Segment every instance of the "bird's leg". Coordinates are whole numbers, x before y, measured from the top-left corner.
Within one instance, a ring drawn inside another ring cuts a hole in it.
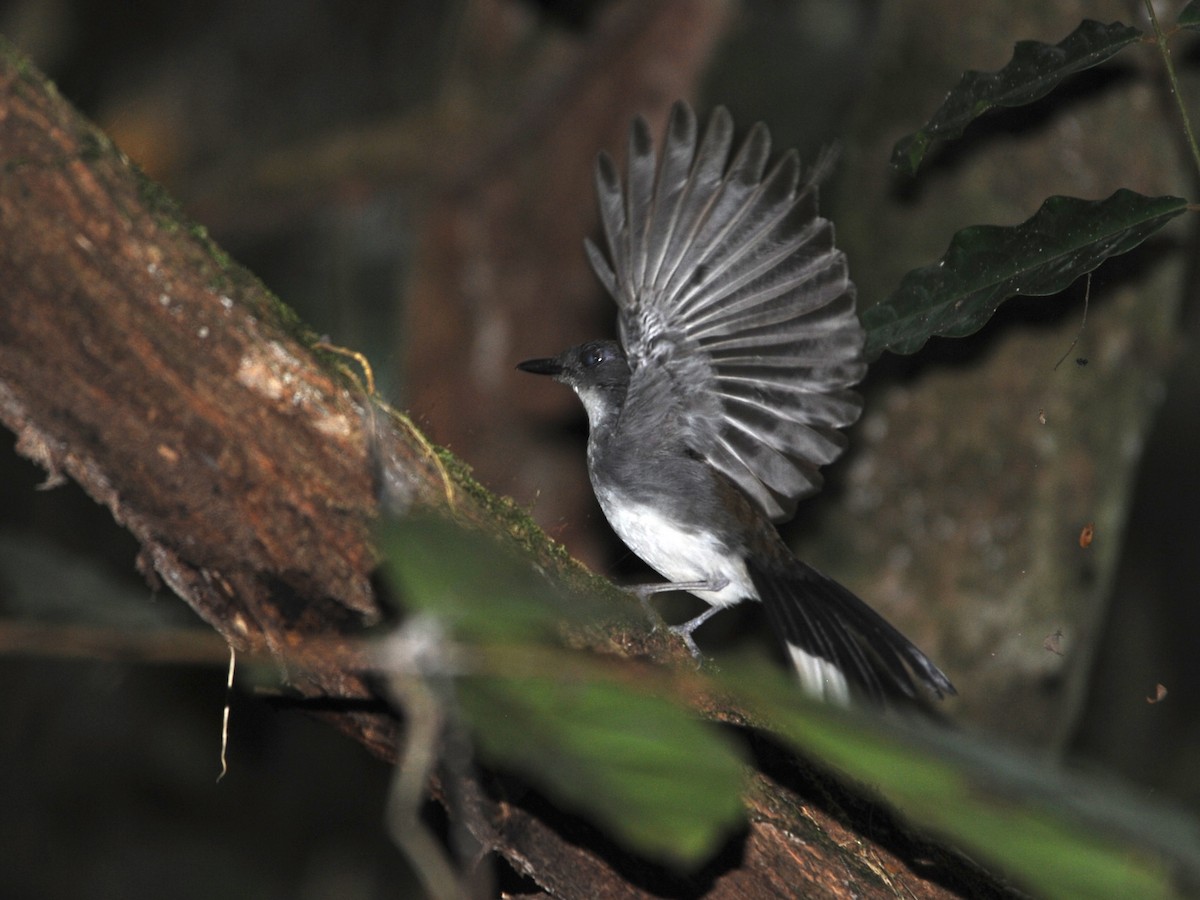
[[[702,655],[692,636],[693,632],[723,607],[713,605],[702,613],[686,622],[669,627],[669,631],[683,640],[694,659],[699,661]]]
[[[640,602],[653,630],[657,631],[663,621],[661,616],[649,602],[652,595],[662,592],[675,589],[673,584],[654,584],[632,585],[626,588],[637,597]]]
[[[656,630],[662,621],[661,617],[648,601],[653,594],[675,591],[694,592],[700,591],[713,592],[722,590],[728,583],[725,578],[713,581],[671,582],[637,585],[630,588],[641,602]],[[669,631],[683,640],[693,658],[700,660],[701,653],[692,636],[693,632],[723,607],[712,605],[702,613],[687,622],[669,627]]]

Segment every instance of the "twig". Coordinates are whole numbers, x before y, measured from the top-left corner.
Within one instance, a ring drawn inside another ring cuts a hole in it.
[[[1173,96],[1180,115],[1186,138],[1198,173],[1200,173],[1200,149],[1193,131],[1184,101],[1181,94],[1166,35],[1160,26],[1154,6],[1153,0],[1144,0],[1144,4],[1153,27],[1157,45],[1163,61]]]
[[[1055,372],[1061,364],[1071,353],[1081,336],[1085,328],[1089,302],[1092,273],[1088,272],[1086,279],[1083,314],[1080,326],[1072,342],[1053,368]]]
[[[221,769],[217,779],[218,784],[228,772],[227,762],[228,730],[232,693],[236,663],[236,651],[231,644],[229,650],[229,664],[225,700],[222,719],[222,726],[220,756]]]

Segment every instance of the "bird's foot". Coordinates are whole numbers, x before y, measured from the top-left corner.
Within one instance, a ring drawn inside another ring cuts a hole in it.
[[[690,620],[678,625],[670,626],[669,631],[674,635],[682,639],[693,658],[699,663],[702,659],[702,655],[693,637],[693,632],[723,607],[710,606],[707,610]]]
[[[702,662],[702,654],[692,636],[692,631],[691,622],[686,622],[679,625],[669,626],[669,632],[682,640],[691,655],[698,665]]]
[[[665,624],[661,616],[649,601],[654,594],[673,591],[696,592],[716,592],[724,589],[728,582],[724,579],[714,581],[673,582],[655,583],[631,586],[629,590],[639,599],[652,625],[652,629],[656,631]],[[687,622],[668,627],[670,633],[682,639],[691,655],[698,663],[702,659],[702,655],[692,635],[696,629],[722,608],[714,605]]]
[[[659,585],[650,584],[648,585],[632,585],[628,590],[637,597],[651,626],[652,631],[657,631],[666,624],[661,615],[650,602],[650,597],[661,590]]]

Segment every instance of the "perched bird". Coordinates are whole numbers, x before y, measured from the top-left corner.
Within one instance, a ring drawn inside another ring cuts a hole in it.
[[[727,110],[716,108],[701,140],[692,109],[678,102],[671,112],[660,163],[646,121],[637,117],[631,129],[626,187],[607,153],[598,157],[596,180],[608,258],[589,240],[585,246],[594,271],[619,306],[619,341],[590,341],[553,357],[521,362],[520,370],[551,376],[575,389],[589,417],[588,468],[595,495],[614,532],[668,582],[636,588],[643,600],[660,591],[688,591],[711,605],[704,613],[674,629],[698,655],[692,633],[716,611],[745,600],[761,600],[808,693],[844,705],[853,693],[881,703],[899,696],[917,697],[919,683],[939,697],[956,692],[948,679],[920,650],[853,593],[793,556],[771,522],[791,518],[798,500],[820,489],[819,467],[838,457],[847,443],[839,430],[859,417],[862,400],[849,389],[865,375],[864,340],[844,254],[834,247],[832,223],[817,214],[817,172],[802,179],[798,155],[791,150],[766,172],[771,140],[763,124],[754,126],[730,163],[734,127]]]

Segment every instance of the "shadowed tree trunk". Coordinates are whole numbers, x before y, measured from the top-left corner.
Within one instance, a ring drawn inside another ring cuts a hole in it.
[[[1180,225],[1095,273],[1085,318],[1084,283],[1058,297],[1012,300],[980,334],[960,341],[935,341],[915,360],[884,358],[867,385],[867,412],[852,438],[855,451],[846,476],[847,496],[821,524],[819,547],[865,569],[853,583],[948,671],[961,692],[956,715],[988,730],[1059,751],[1077,725],[1111,591],[1142,446],[1154,419],[1178,341],[1180,308],[1186,292],[1185,225]],[[1022,3],[970,5],[931,1],[883,4],[876,64],[862,95],[834,214],[865,309],[883,299],[908,269],[938,260],[955,230],[977,223],[1011,225],[1030,217],[1048,195],[1061,194],[1099,200],[1122,186],[1149,195],[1185,195],[1191,181],[1176,137],[1179,125],[1150,47],[1134,47],[1110,68],[1094,70],[1063,85],[1052,103],[996,112],[973,125],[963,140],[935,149],[915,183],[890,182],[886,161],[895,141],[927,120],[965,69],[998,70],[1010,60],[1014,42],[1028,37],[1056,44],[1086,17],[1144,25],[1125,3]],[[1136,707],[1154,684],[1121,684],[1121,705]],[[1079,535],[1090,522],[1096,539],[1083,548]]]

